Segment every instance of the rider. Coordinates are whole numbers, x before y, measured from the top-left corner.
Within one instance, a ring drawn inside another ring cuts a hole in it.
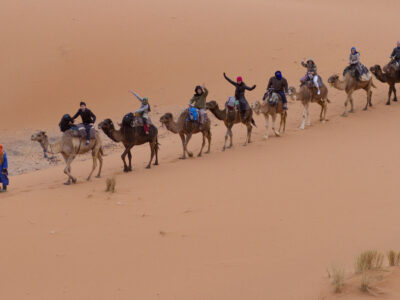
[[[208,90],[205,86],[204,84],[201,86],[196,86],[194,95],[191,99],[189,103],[189,105],[193,106],[197,109],[199,110],[199,111],[200,130],[206,119],[206,99],[208,95]]]
[[[397,47],[393,49],[393,51],[391,55],[391,58],[396,65],[396,69],[399,69],[400,65],[400,41],[397,42]]]
[[[317,67],[314,61],[311,58],[306,61],[307,62],[302,61],[301,63],[303,67],[307,68],[307,73],[301,80],[302,83],[306,81],[307,81],[307,79],[313,80],[314,85],[317,89],[317,94],[320,95],[320,92],[318,80],[319,80],[317,72]]]
[[[276,71],[274,76],[270,78],[268,84],[267,89],[267,93],[271,91],[277,93],[281,96],[283,104],[283,107],[286,111],[288,109],[287,104],[287,99],[285,93],[288,93],[288,85],[287,81],[283,76],[282,78],[282,74],[280,71]]]
[[[151,111],[148,99],[147,97],[140,97],[136,92],[129,90],[130,93],[137,97],[137,98],[141,103],[141,107],[137,110],[135,111],[135,115],[141,117],[143,121],[143,125],[144,129],[146,135],[149,134],[149,123],[148,119],[149,119],[148,113]]]
[[[7,185],[9,184],[8,175],[8,163],[7,156],[5,151],[3,151],[3,147],[0,143],[0,181],[2,184],[2,189],[0,189],[0,192],[6,192],[7,190]]]
[[[244,119],[246,114],[246,111],[251,109],[245,97],[245,90],[249,90],[250,91],[255,89],[256,85],[251,86],[253,87],[248,87],[243,81],[241,76],[237,76],[237,81],[235,82],[226,76],[225,71],[223,74],[226,80],[236,87],[235,92],[235,97],[239,102],[239,111],[240,109],[242,119]]]
[[[353,47],[352,46],[351,51],[349,58],[349,67],[348,67],[345,69],[354,68],[355,70],[355,76],[358,81],[361,74],[360,71],[360,53],[355,49],[357,48]]]
[[[80,108],[77,112],[72,118],[72,120],[74,120],[79,116],[81,116],[83,125],[85,126],[86,134],[86,146],[88,146],[90,142],[90,131],[94,123],[95,123],[96,117],[91,110],[86,107],[86,103],[82,101],[81,103],[80,101]]]

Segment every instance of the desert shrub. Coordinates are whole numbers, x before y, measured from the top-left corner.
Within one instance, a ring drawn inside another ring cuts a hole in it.
[[[384,255],[374,250],[370,250],[362,253],[356,258],[355,265],[355,272],[357,273],[361,273],[370,270],[376,270],[381,268],[383,263]]]

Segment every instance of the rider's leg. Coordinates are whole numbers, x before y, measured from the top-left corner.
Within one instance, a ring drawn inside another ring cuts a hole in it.
[[[90,141],[90,135],[91,125],[89,124],[84,124],[86,132],[86,145],[89,145]]]
[[[317,92],[318,95],[320,95],[320,91],[319,87],[318,80],[319,79],[317,75],[316,74],[313,78],[313,80],[314,84],[318,91]]]
[[[284,91],[280,91],[277,93],[281,96],[283,104],[283,108],[286,110],[288,109],[287,104],[287,99]]]

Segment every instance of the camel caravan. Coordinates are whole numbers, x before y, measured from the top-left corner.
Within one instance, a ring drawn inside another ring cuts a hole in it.
[[[238,76],[235,81],[231,79],[223,72],[223,77],[235,88],[234,95],[229,97],[221,106],[216,100],[207,101],[209,91],[204,84],[195,87],[194,94],[190,99],[187,107],[175,119],[172,113],[165,113],[160,119],[161,126],[180,137],[182,145],[182,154],[179,159],[185,159],[193,156],[193,152],[189,150],[188,144],[194,134],[201,133],[202,137],[202,142],[198,157],[202,156],[203,150],[207,142],[207,149],[205,153],[210,153],[212,136],[211,131],[211,121],[208,115],[207,110],[218,120],[222,121],[226,128],[224,143],[222,151],[233,147],[233,134],[232,129],[235,124],[244,124],[247,130],[244,146],[251,142],[252,131],[256,124],[253,117],[253,113],[264,116],[266,124],[265,140],[269,138],[269,120],[272,119],[272,131],[275,136],[280,137],[285,133],[287,119],[288,115],[287,96],[294,102],[300,101],[303,106],[302,120],[299,129],[304,129],[311,124],[309,107],[311,103],[317,103],[321,108],[319,119],[322,124],[329,120],[326,116],[329,102],[328,90],[317,70],[317,65],[312,58],[300,63],[306,70],[306,74],[301,78],[299,87],[290,87],[280,71],[276,71],[274,75],[270,78],[263,99],[249,104],[245,96],[246,91],[253,91],[257,85],[249,86],[245,84],[242,77]],[[62,135],[60,139],[54,143],[50,143],[45,131],[40,131],[32,135],[31,140],[39,142],[45,158],[50,160],[49,154],[54,155],[60,153],[63,157],[66,163],[64,171],[68,178],[66,184],[76,183],[77,179],[71,173],[71,165],[76,156],[91,152],[93,160],[92,168],[87,179],[89,181],[99,162],[99,169],[96,177],[100,177],[103,161],[103,148],[100,133],[94,126],[97,117],[86,107],[86,103],[81,102],[79,110],[74,116],[64,115],[59,125]],[[393,101],[397,101],[395,84],[400,82],[400,40],[392,53],[390,62],[382,68],[378,65],[374,65],[369,69],[360,62],[360,54],[353,46],[350,53],[348,66],[344,70],[342,80],[337,73],[329,77],[327,81],[330,86],[346,93],[343,116],[354,112],[353,93],[358,90],[364,90],[367,95],[365,109],[372,105],[372,89],[375,88],[372,75],[378,80],[389,85],[388,99],[386,104],[390,106],[392,93],[394,97]],[[150,168],[154,159],[154,166],[159,164],[158,157],[159,147],[157,127],[153,124],[149,116],[151,110],[149,101],[147,97],[140,97],[135,91],[128,91],[140,101],[140,108],[123,116],[118,130],[111,119],[106,119],[99,123],[97,129],[101,130],[109,139],[116,143],[122,143],[125,149],[121,156],[124,172],[132,172],[132,147],[148,143],[150,147],[150,159],[146,168]],[[82,123],[75,126],[74,121],[79,115],[82,119]],[[277,129],[275,124],[279,114],[281,123]],[[350,110],[346,109],[350,102]]]

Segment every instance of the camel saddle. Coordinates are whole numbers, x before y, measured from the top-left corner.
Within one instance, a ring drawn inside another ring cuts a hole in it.
[[[274,106],[275,106],[280,102],[282,102],[282,96],[277,93],[272,90],[274,89],[270,89],[266,94],[264,97],[264,101],[268,101],[268,104],[273,107]]]
[[[126,126],[135,127],[143,127],[144,125],[143,117],[134,117],[136,116],[132,113],[129,113],[124,116],[122,121],[122,125]],[[151,125],[152,123],[150,117],[148,117],[147,120],[148,125]]]
[[[86,138],[86,129],[84,124],[77,124],[79,125],[74,125],[69,129],[64,132],[64,134],[69,135],[75,137]],[[92,125],[91,124],[90,133],[90,139],[95,139],[96,137],[96,131],[94,126]]]
[[[355,78],[357,78],[357,72],[358,74],[358,80],[361,81],[369,81],[372,77],[371,73],[370,72],[366,66],[360,63],[354,66],[350,66],[346,67],[343,73],[343,76],[345,76],[347,72],[350,72],[350,75]]]
[[[239,110],[239,102],[236,98],[231,96],[231,98],[230,96],[226,102],[225,106],[227,110],[231,111],[235,110]]]

